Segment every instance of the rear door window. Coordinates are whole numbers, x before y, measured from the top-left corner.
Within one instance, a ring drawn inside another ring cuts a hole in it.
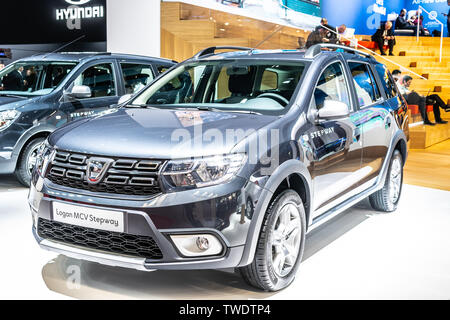
[[[110,96],[115,96],[116,92],[114,72],[113,65],[112,63],[102,63],[89,67],[80,74],[74,81],[74,85],[81,85],[88,86],[91,90],[92,98]]]
[[[120,63],[122,71],[125,87],[126,94],[132,94],[138,91],[143,88],[153,80],[154,78],[151,65],[130,63]]]
[[[376,64],[375,68],[378,74],[387,97],[387,99],[393,98],[394,97],[398,95],[398,92],[394,81],[389,71],[385,66],[381,64]]]
[[[373,75],[366,63],[353,62],[349,62],[349,66],[352,74],[353,80],[357,95],[360,106],[361,107],[367,106],[377,102],[381,99],[380,91],[376,83]]]

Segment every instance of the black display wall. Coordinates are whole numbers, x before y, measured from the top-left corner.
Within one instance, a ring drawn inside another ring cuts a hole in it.
[[[34,0],[32,1],[18,0],[12,1],[2,1],[0,5],[0,44],[19,44],[64,43],[69,42],[83,35],[82,42],[102,42],[106,41],[106,0]]]

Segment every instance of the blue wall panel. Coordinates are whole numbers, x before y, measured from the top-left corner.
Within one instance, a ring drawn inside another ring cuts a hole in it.
[[[375,32],[381,21],[386,21],[388,13],[398,13],[403,8],[410,10],[417,9],[419,4],[423,6],[426,10],[436,12],[440,21],[446,24],[446,20],[442,13],[448,13],[448,9],[447,0],[321,0],[322,16],[327,18],[330,24],[334,26],[345,24],[349,27],[356,28],[356,33],[370,35]],[[436,23],[432,22],[425,14],[425,27],[432,30],[437,28]],[[445,30],[447,29],[445,24]]]

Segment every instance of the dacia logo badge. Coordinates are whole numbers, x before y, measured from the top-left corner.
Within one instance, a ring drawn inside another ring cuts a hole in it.
[[[86,173],[88,183],[92,184],[96,184],[100,183],[108,170],[111,164],[114,160],[106,158],[97,158],[93,157],[88,159]]]

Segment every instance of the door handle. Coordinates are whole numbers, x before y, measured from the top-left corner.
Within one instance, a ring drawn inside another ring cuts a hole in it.
[[[385,127],[386,129],[390,127],[391,125],[391,118],[389,117],[387,117],[385,121]]]

